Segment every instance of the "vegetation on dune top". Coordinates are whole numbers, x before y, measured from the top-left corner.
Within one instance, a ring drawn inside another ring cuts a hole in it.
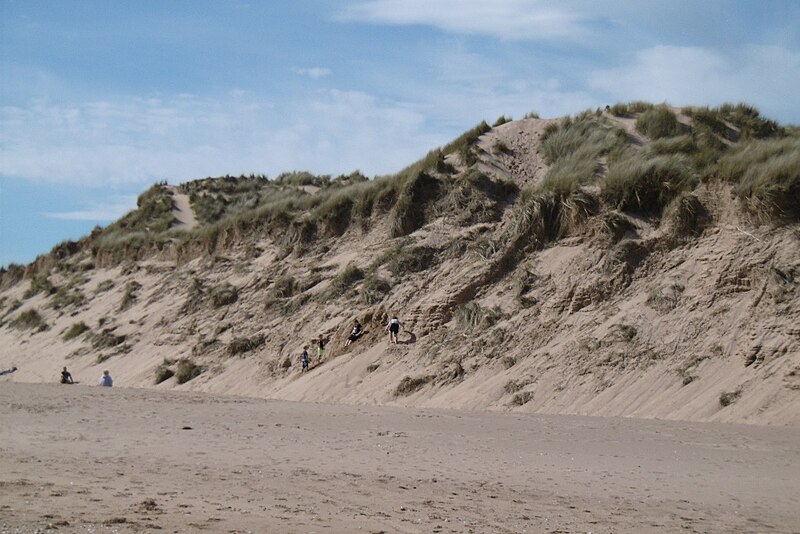
[[[533,235],[537,244],[559,238],[600,210],[600,202],[611,208],[649,216],[659,216],[671,201],[693,190],[701,180],[722,180],[731,184],[747,210],[758,215],[761,220],[779,223],[798,220],[798,171],[799,137],[745,104],[683,108],[681,120],[668,105],[634,102],[588,111],[549,124],[540,141],[540,153],[549,166],[539,187],[521,195],[516,184],[487,176],[476,163],[485,156],[476,145],[479,138],[493,128],[484,121],[396,174],[369,179],[358,171],[335,177],[298,171],[281,174],[272,180],[262,175],[226,176],[189,181],[177,187],[188,196],[200,225],[192,230],[173,230],[173,198],[165,182],[154,185],[138,197],[137,208],[106,228],[98,229],[82,241],[58,244],[33,272],[14,264],[0,271],[0,283],[4,288],[27,277],[34,278],[25,296],[61,294],[54,307],[79,303],[79,293],[50,285],[47,276],[53,266],[87,248],[100,266],[138,260],[166,249],[181,260],[212,253],[257,235],[271,238],[285,253],[305,253],[322,240],[370,230],[377,222],[385,223],[390,239],[409,235],[437,217],[446,217],[459,226],[500,222],[510,207],[516,235]],[[614,117],[634,118],[636,129],[650,139],[640,147]],[[497,243],[480,249],[489,256],[499,249]],[[494,124],[499,127],[512,119],[502,115]]]

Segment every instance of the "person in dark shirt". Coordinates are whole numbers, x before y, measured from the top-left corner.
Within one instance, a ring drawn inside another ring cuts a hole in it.
[[[72,376],[68,371],[66,367],[64,367],[61,373],[61,384],[74,384]]]
[[[354,326],[348,339],[345,343],[346,347],[359,338],[363,330],[362,326],[358,320],[356,320]]]

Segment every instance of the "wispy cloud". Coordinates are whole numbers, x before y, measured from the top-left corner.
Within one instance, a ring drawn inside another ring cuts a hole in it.
[[[90,203],[86,209],[73,211],[61,212],[46,212],[41,215],[51,219],[81,221],[108,222],[115,220],[136,207],[136,196],[118,196],[113,198],[110,202]]]
[[[587,31],[582,15],[572,10],[539,0],[491,0],[370,0],[347,7],[341,14],[342,19],[348,20],[401,25],[429,25],[445,31],[475,35],[487,35],[506,40],[529,40],[578,37],[586,35]]]
[[[324,91],[311,94],[280,106],[242,91],[234,91],[217,99],[199,98],[189,95],[155,98],[131,98],[67,104],[38,100],[25,105],[0,107],[0,174],[37,181],[88,186],[142,184],[164,179],[174,182],[200,177],[253,172],[271,174],[296,169],[328,173],[348,172],[358,168],[369,174],[389,173],[401,168],[441,140],[426,130],[426,119],[417,107],[401,102],[382,100],[363,92],[351,91]]]
[[[294,69],[295,73],[300,75],[309,77],[313,79],[317,79],[328,76],[333,72],[330,69],[322,67],[313,67],[309,68],[298,68]]]
[[[779,47],[750,45],[723,52],[697,47],[658,46],[639,51],[630,63],[616,68],[595,71],[589,77],[589,88],[606,92],[610,102],[639,99],[657,102],[666,101],[677,105],[694,104],[718,104],[728,101],[743,101],[759,106],[764,113],[781,113],[783,120],[800,121],[800,94],[796,89],[800,84],[800,53]]]

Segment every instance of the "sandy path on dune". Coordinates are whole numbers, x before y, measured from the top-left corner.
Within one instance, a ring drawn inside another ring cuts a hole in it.
[[[198,222],[192,209],[190,200],[188,195],[180,193],[177,188],[170,186],[166,186],[173,198],[173,215],[177,223],[174,227],[188,230],[197,226]]]
[[[61,532],[332,532],[793,532],[800,526],[800,429],[607,418],[485,413],[297,403],[163,391],[0,382],[0,532],[30,532],[53,525]]]

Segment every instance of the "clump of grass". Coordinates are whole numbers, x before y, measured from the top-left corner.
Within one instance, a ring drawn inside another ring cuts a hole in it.
[[[509,356],[504,356],[501,361],[503,365],[506,369],[508,369],[514,366],[517,362],[516,358]]]
[[[107,279],[99,283],[95,291],[96,295],[97,294],[108,291],[115,286],[115,282],[111,279]]]
[[[393,250],[387,265],[388,270],[395,276],[402,276],[406,274],[424,271],[428,269],[435,263],[436,259],[437,249],[425,246],[400,246]]]
[[[520,247],[531,245],[537,248],[558,237],[561,231],[560,210],[560,199],[551,193],[535,193],[529,189],[525,189],[522,194],[520,200],[515,206],[511,219],[510,238]]]
[[[521,406],[531,401],[534,397],[533,392],[528,391],[524,391],[518,393],[514,395],[510,403],[515,406]]]
[[[625,132],[605,118],[584,113],[575,119],[568,118],[554,127],[548,128],[542,138],[541,148],[545,159],[551,165],[565,159],[561,166],[550,170],[544,180],[556,181],[556,176],[565,176],[569,174],[570,169],[580,170],[584,161],[591,160],[608,153],[617,147],[626,143],[626,136]]]
[[[62,338],[64,341],[68,341],[81,335],[90,329],[82,320],[81,322],[75,323],[65,332]]]
[[[466,331],[471,331],[479,327],[483,328],[487,328],[496,323],[500,315],[498,311],[490,309],[484,308],[476,302],[472,301],[455,309],[454,318],[457,324]]]
[[[388,294],[391,289],[389,282],[373,273],[369,273],[364,280],[359,295],[361,302],[367,305],[373,305],[383,300],[386,294]]]
[[[504,115],[500,115],[492,125],[493,128],[502,125],[511,121],[512,121],[512,117],[507,117]]]
[[[355,202],[349,190],[343,190],[332,195],[316,209],[315,214],[332,236],[340,236],[344,234],[350,226]]]
[[[647,156],[640,153],[631,153],[627,157],[610,164],[602,192],[603,198],[618,209],[643,214],[659,214],[668,203],[682,192],[690,189],[696,184],[696,177],[689,162],[682,155],[662,156]]]
[[[91,343],[94,349],[102,349],[115,347],[121,345],[126,339],[126,335],[117,335],[113,333],[113,329],[107,327],[91,337]]]
[[[369,365],[368,365],[366,369],[368,373],[371,373],[377,370],[380,366],[380,364],[374,363]]]
[[[23,299],[28,299],[40,293],[43,293],[48,296],[55,294],[58,288],[53,285],[46,274],[38,274],[30,281],[30,286],[23,294]]]
[[[119,312],[126,310],[135,304],[138,297],[138,293],[142,286],[139,282],[135,281],[130,281],[126,286],[122,299],[118,308]]]
[[[11,287],[19,282],[23,279],[25,272],[25,266],[15,263],[10,263],[7,268],[0,266],[0,289],[5,289]]]
[[[230,342],[227,348],[228,354],[232,356],[239,355],[252,351],[264,344],[265,340],[264,335],[258,335],[250,338],[244,337],[236,337]]]
[[[174,374],[175,380],[178,384],[183,384],[199,376],[203,371],[203,367],[196,364],[191,359],[180,359],[177,364],[177,366]]]
[[[284,299],[292,297],[297,292],[298,286],[296,279],[290,275],[284,275],[278,278],[277,278],[270,289],[271,296],[278,299]]]
[[[210,293],[210,297],[212,305],[217,308],[235,303],[238,297],[238,291],[236,287],[227,282],[225,282],[211,289]]]
[[[665,211],[665,218],[668,222],[674,234],[681,237],[686,236],[699,236],[710,222],[711,217],[708,211],[696,195],[689,193],[682,193],[671,202],[667,207]]]
[[[43,331],[48,328],[46,323],[37,310],[32,308],[21,312],[15,319],[11,321],[10,326],[20,330],[28,330],[35,329],[38,331]]]
[[[398,196],[390,215],[390,237],[399,237],[407,235],[422,227],[425,223],[427,206],[429,202],[437,198],[441,186],[437,179],[424,172],[420,172],[404,180],[399,190]]]
[[[719,398],[719,402],[722,407],[726,407],[732,404],[737,401],[740,397],[742,393],[742,389],[740,388],[736,390],[729,392],[722,392]]]
[[[401,396],[407,396],[412,394],[419,390],[425,385],[431,381],[434,377],[430,375],[425,376],[419,376],[417,377],[405,376],[397,386],[394,391],[394,396],[398,397]]]
[[[640,113],[645,112],[653,108],[653,104],[640,101],[636,101],[628,103],[618,103],[610,106],[609,110],[614,116],[625,117],[635,113]]]
[[[70,307],[76,307],[86,303],[86,298],[80,290],[71,290],[65,287],[61,287],[56,292],[52,299],[50,306],[54,309],[58,310]]]
[[[682,133],[681,126],[675,114],[665,105],[658,105],[644,112],[637,118],[635,126],[637,131],[653,139],[658,139],[676,136]]]
[[[509,394],[517,392],[524,388],[527,384],[526,382],[519,381],[511,379],[504,386],[504,391]]]
[[[488,236],[482,236],[471,244],[469,248],[479,255],[484,260],[488,260],[498,253],[502,247],[502,243]]]
[[[751,211],[766,220],[777,222],[785,222],[800,219],[800,137],[773,140],[757,140],[744,143],[732,149],[719,160],[716,174],[734,184],[734,193],[743,200]]]
[[[175,375],[175,372],[171,369],[172,361],[166,359],[156,367],[154,375],[154,383],[159,384],[167,380]]]
[[[332,298],[338,297],[345,294],[347,291],[351,290],[354,285],[365,277],[365,273],[360,268],[353,264],[348,264],[344,270],[331,280],[328,292],[329,297]]]

